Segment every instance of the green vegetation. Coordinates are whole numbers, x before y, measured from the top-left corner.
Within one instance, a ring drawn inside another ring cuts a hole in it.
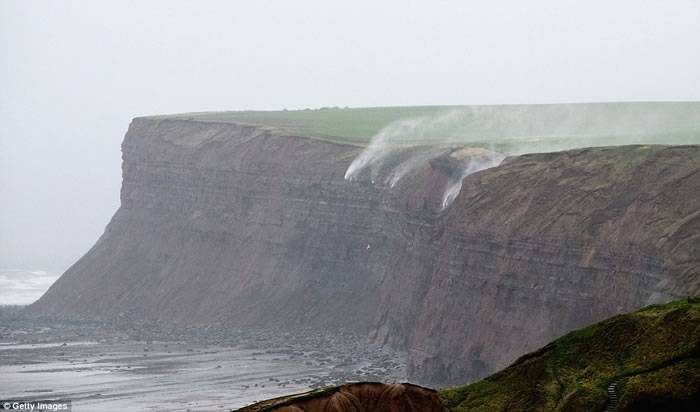
[[[509,367],[477,383],[443,390],[440,395],[450,411],[603,411],[608,401],[606,390],[610,383],[618,381],[619,411],[660,410],[689,410],[700,401],[700,299],[696,298],[648,307],[633,313],[617,316],[589,327],[572,332],[537,351],[522,357]]]
[[[604,103],[536,105],[455,106],[376,107],[372,108],[329,108],[310,110],[254,111],[190,113],[157,117],[165,117],[210,122],[234,122],[277,127],[299,135],[351,144],[364,145],[381,130],[396,122],[409,119],[424,123],[416,130],[396,130],[389,138],[389,143],[467,143],[498,148],[506,152],[535,152],[570,149],[576,147],[617,145],[622,144],[700,144],[700,103],[696,102],[658,103]]]
[[[278,127],[307,136],[354,144],[364,144],[380,130],[394,121],[422,116],[435,115],[452,108],[448,106],[415,106],[411,107],[352,108],[329,108],[309,110],[216,112],[176,115],[182,117],[204,121],[227,122],[237,122]]]

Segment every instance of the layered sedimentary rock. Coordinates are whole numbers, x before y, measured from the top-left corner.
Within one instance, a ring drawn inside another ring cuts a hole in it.
[[[564,332],[617,313],[629,311],[646,303],[666,301],[673,296],[697,295],[700,270],[700,152],[699,147],[623,147],[604,149],[586,149],[560,153],[528,155],[509,160],[503,166],[466,178],[461,194],[438,225],[443,231],[435,242],[435,257],[412,322],[417,325],[410,344],[412,373],[429,382],[456,382],[463,376],[475,377],[486,373],[501,363],[504,355],[512,358],[542,344],[541,336],[558,336]]]
[[[361,176],[349,182],[343,176],[361,148],[297,136],[270,127],[164,118],[138,118],[133,121],[123,144],[123,183],[120,208],[95,246],[57,281],[29,311],[37,315],[107,319],[157,320],[175,324],[212,324],[272,328],[323,328],[349,331],[369,336],[373,341],[408,350],[410,379],[431,384],[461,383],[484,376],[568,330],[655,302],[698,292],[700,280],[700,146],[628,146],[520,156],[506,159],[502,165],[465,177],[459,196],[444,210],[441,188],[454,180],[452,148],[391,187]]]

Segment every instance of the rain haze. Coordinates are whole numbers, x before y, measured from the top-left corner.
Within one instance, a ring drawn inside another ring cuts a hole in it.
[[[624,101],[687,101],[700,99],[700,56],[698,52],[700,8],[698,1],[544,1],[530,4],[517,1],[475,2],[443,1],[439,2],[213,1],[82,1],[41,2],[1,0],[0,5],[0,257],[0,303],[28,303],[37,298],[51,276],[58,276],[95,243],[119,204],[121,177],[120,143],[131,119],[138,115],[219,110],[428,105]],[[18,273],[39,274],[41,279],[29,282]]]
[[[315,412],[559,410],[578,411],[696,410],[700,400],[700,65],[699,0],[390,1],[0,0],[0,409],[133,411],[296,410]]]

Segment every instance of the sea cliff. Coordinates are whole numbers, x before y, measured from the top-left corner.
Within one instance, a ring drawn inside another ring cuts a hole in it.
[[[699,293],[700,283],[700,146],[629,146],[594,148],[509,157],[500,165],[465,177],[459,195],[443,210],[433,190],[450,177],[443,161],[431,161],[394,187],[365,178],[345,180],[345,171],[362,147],[301,136],[278,128],[232,122],[203,121],[173,117],[134,118],[123,144],[123,181],[120,206],[98,242],[28,310],[32,315],[90,319],[153,320],[171,324],[214,324],[224,326],[348,331],[407,352],[410,380],[437,386],[479,379],[568,331],[648,304]]]

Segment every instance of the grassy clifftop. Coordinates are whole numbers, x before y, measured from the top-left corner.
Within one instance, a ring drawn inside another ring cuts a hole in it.
[[[608,386],[617,381],[615,394],[620,401],[613,410],[626,411],[649,411],[660,410],[677,411],[694,410],[700,402],[700,299],[696,298],[662,305],[651,306],[633,313],[616,316],[600,323],[570,333],[537,351],[522,357],[511,366],[477,383],[444,390],[439,394],[450,411],[602,411],[609,407]]]
[[[416,117],[436,115],[452,108],[448,106],[412,106],[408,107],[352,108],[333,108],[298,110],[268,111],[240,111],[195,113],[174,115],[174,117],[209,122],[236,122],[277,127],[306,136],[319,138],[354,144],[364,144],[380,130],[395,121]]]
[[[277,127],[299,135],[359,145],[363,145],[387,126],[394,125],[390,140],[426,144],[438,142],[474,143],[509,147],[515,144],[549,147],[553,145],[560,150],[575,147],[629,144],[700,144],[700,102],[628,102],[624,103],[601,103],[465,106],[424,106],[308,109],[304,110],[206,112],[158,116],[162,118],[172,118],[221,123],[233,122]],[[398,121],[409,121],[398,125]]]

